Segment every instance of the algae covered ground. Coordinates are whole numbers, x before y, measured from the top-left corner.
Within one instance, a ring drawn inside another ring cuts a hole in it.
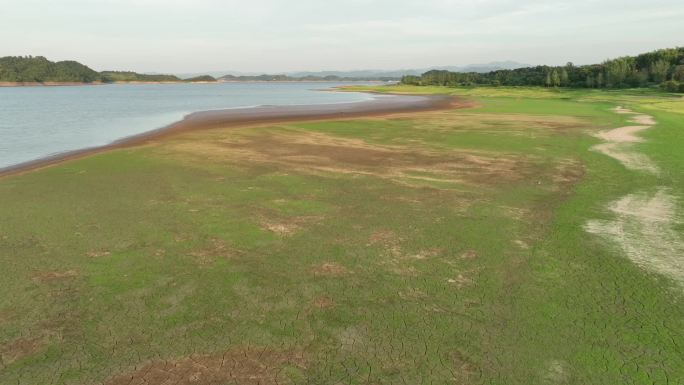
[[[451,94],[474,102],[475,107],[368,118],[217,129],[187,133],[144,146],[115,150],[0,180],[0,384],[599,384],[684,384],[684,281],[681,254],[684,236],[684,98],[653,91],[569,91],[503,88],[466,89],[394,86],[372,88],[377,92]],[[632,125],[643,114],[655,121],[618,150],[649,161],[655,169],[634,169],[601,149],[613,129]]]

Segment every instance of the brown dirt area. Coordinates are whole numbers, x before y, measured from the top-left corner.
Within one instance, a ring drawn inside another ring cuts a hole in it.
[[[75,270],[68,270],[66,271],[52,271],[42,272],[35,274],[32,278],[33,281],[37,283],[53,282],[76,277],[80,274]]]
[[[289,366],[301,369],[306,369],[306,360],[303,354],[297,351],[284,351],[248,349],[237,349],[212,355],[199,355],[171,360],[150,362],[139,368],[127,373],[117,375],[104,382],[105,385],[222,385],[230,384],[247,385],[265,385],[290,384],[289,380],[283,373],[283,368]]]
[[[269,132],[254,136],[230,135],[169,143],[166,147],[173,154],[198,163],[226,163],[248,167],[261,163],[278,166],[285,169],[312,174],[332,173],[370,175],[387,179],[404,184],[423,181],[462,183],[477,185],[481,184],[515,182],[532,176],[530,160],[524,156],[462,150],[456,151],[437,151],[415,146],[373,145],[360,140],[335,137],[316,133],[280,133]]]
[[[311,268],[312,273],[316,276],[339,277],[345,276],[351,274],[350,270],[343,266],[339,264],[332,262],[328,262],[316,265]]]
[[[209,245],[203,248],[191,251],[190,256],[194,258],[197,263],[202,266],[211,264],[218,258],[231,258],[240,255],[241,252],[231,247],[224,241],[218,238],[214,238],[209,241]]]
[[[25,338],[27,337],[21,337],[0,345],[0,367],[5,366],[22,359],[37,353],[45,347],[45,342],[43,338],[37,337]]]

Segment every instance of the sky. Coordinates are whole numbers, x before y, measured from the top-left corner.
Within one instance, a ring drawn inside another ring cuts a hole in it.
[[[523,63],[557,65],[571,61],[577,64],[595,63],[613,57],[684,45],[684,0],[325,0],[0,0],[0,55],[40,55],[52,60],[77,60],[97,70],[132,70],[142,72],[183,73],[210,71],[279,72],[307,70],[405,69],[511,60]]]

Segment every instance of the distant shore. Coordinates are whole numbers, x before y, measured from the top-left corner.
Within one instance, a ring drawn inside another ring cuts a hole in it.
[[[0,87],[24,87],[57,86],[73,86],[96,85],[102,85],[108,83],[98,82],[92,82],[88,83],[82,82],[0,82]]]
[[[189,114],[182,120],[163,127],[116,141],[107,145],[66,152],[0,169],[0,177],[10,176],[88,156],[112,149],[123,148],[149,143],[187,132],[210,129],[236,127],[263,124],[272,124],[292,122],[343,119],[380,116],[398,113],[431,111],[470,106],[470,103],[450,96],[377,95],[374,99],[361,102],[330,104],[285,106],[265,106],[197,112]]]
[[[350,80],[346,81],[324,80],[275,80],[271,81],[261,80],[220,80],[216,81],[138,81],[92,82],[88,83],[84,82],[0,82],[0,87],[44,87],[75,86],[88,86],[118,84],[130,84],[134,85],[138,84],[142,85],[153,84],[212,84],[235,83],[359,83],[363,84],[376,83],[385,83],[381,81],[374,81]]]
[[[203,84],[218,83],[216,82],[197,82],[175,81],[127,81],[105,82],[96,81],[98,82],[82,82],[0,82],[0,87],[39,87],[44,86],[48,87],[65,86],[92,86],[99,85],[122,84]]]

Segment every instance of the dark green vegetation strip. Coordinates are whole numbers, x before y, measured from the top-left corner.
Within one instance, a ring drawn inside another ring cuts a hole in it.
[[[401,83],[408,85],[435,86],[532,86],[613,89],[658,86],[669,92],[684,92],[684,47],[657,50],[635,56],[626,56],[604,61],[600,64],[596,64],[576,66],[569,62],[565,66],[553,67],[543,65],[532,67],[496,70],[486,73],[464,72],[453,72],[445,70],[431,70],[419,76],[408,75],[402,78]]]
[[[667,277],[652,274],[625,258],[620,248],[582,230],[588,219],[610,219],[606,204],[632,192],[664,185],[675,196],[684,197],[683,101],[655,93],[559,92],[523,89],[433,90],[438,92],[463,93],[479,101],[480,108],[392,117],[199,132],[176,137],[158,145],[110,152],[0,181],[0,291],[0,384],[165,384],[273,384],[277,383],[424,384],[478,383],[493,384],[670,384],[684,381],[682,288]],[[626,124],[627,117],[610,112],[618,104],[653,115],[658,123],[638,149],[652,157],[663,171],[658,177],[628,171],[615,160],[588,149],[600,141],[590,134]]]

